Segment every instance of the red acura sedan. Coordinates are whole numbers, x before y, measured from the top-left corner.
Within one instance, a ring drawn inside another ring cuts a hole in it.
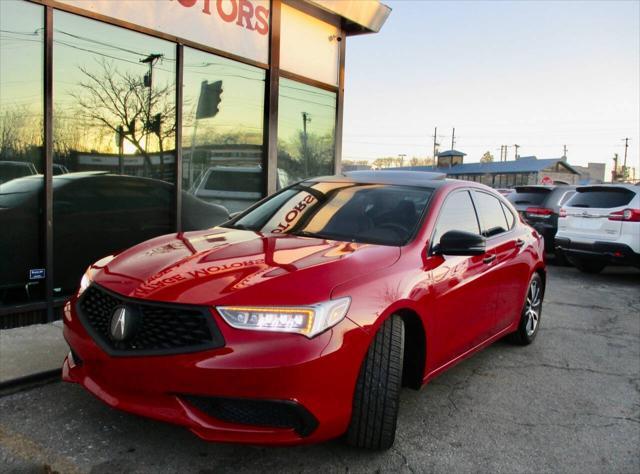
[[[64,335],[71,348],[63,369],[64,380],[80,384],[106,404],[129,412],[185,426],[204,440],[258,444],[295,444],[316,442],[344,435],[351,445],[374,449],[388,449],[394,442],[401,386],[420,388],[435,376],[507,334],[516,344],[530,344],[538,333],[545,282],[542,237],[519,219],[511,204],[498,193],[478,183],[450,180],[432,172],[376,171],[306,180],[280,191],[217,228],[158,237],[95,263],[87,270],[77,294],[64,308]]]

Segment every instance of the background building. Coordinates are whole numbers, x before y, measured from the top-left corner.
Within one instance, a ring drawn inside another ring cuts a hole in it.
[[[0,10],[0,278],[0,329],[29,321],[51,320],[75,288],[85,268],[94,260],[157,235],[208,226],[222,204],[238,211],[292,181],[313,175],[333,173],[340,166],[345,50],[348,35],[378,32],[391,10],[376,0],[221,0],[131,1],[91,0],[0,0]]]
[[[495,188],[507,188],[519,185],[546,184],[560,183],[569,184],[579,184],[582,175],[562,158],[544,159],[538,159],[534,156],[528,157],[521,157],[514,161],[491,162],[485,163],[462,163],[463,153],[452,150],[444,152],[446,163],[453,156],[459,164],[448,166],[438,166],[434,168],[430,166],[404,167],[402,169],[443,172],[451,178],[479,182]],[[439,153],[438,158],[438,164],[442,164]]]

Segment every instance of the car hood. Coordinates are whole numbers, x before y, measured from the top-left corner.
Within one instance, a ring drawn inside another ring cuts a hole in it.
[[[144,242],[121,253],[103,267],[94,269],[94,281],[100,285],[125,296],[159,301],[206,305],[216,304],[287,305],[305,305],[328,299],[335,286],[364,274],[390,266],[400,257],[400,247],[333,241],[324,239],[272,234],[266,235],[251,231],[222,228],[215,228],[204,231],[174,234],[160,237]]]

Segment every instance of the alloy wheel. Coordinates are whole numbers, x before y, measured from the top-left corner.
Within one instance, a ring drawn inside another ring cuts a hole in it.
[[[527,319],[525,329],[527,336],[530,337],[534,334],[537,328],[539,320],[542,300],[541,299],[541,289],[538,281],[534,279],[531,283],[527,295],[525,310],[525,315]]]

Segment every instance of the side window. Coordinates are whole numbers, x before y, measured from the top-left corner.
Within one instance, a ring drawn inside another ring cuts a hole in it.
[[[510,229],[514,226],[515,222],[515,218],[511,210],[502,202],[501,201],[502,208],[506,218],[507,219],[508,229]]]
[[[440,211],[433,236],[432,246],[438,244],[442,235],[449,231],[454,230],[464,231],[478,234],[480,233],[476,213],[470,195],[468,191],[458,191],[448,196]]]
[[[510,227],[508,224],[500,202],[497,198],[487,193],[476,191],[474,194],[474,199],[478,212],[481,224],[481,234],[486,237],[491,237],[507,231]]]

